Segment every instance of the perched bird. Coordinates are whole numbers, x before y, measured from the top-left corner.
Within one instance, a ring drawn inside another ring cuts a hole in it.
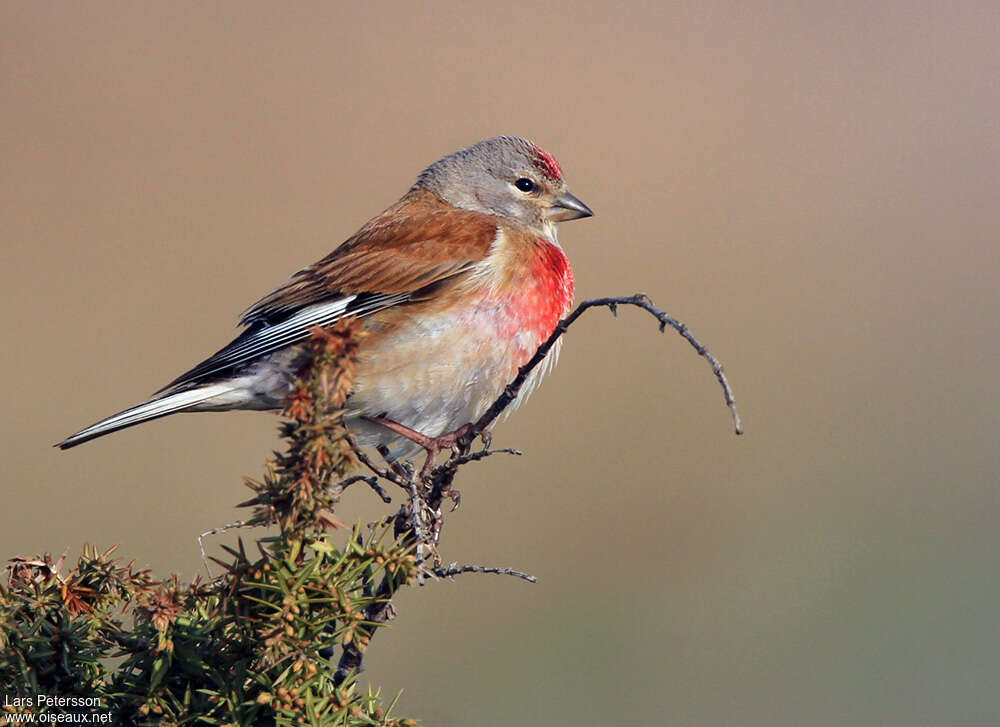
[[[299,272],[248,309],[240,319],[245,330],[231,343],[160,390],[149,400],[89,426],[55,445],[65,449],[130,426],[178,412],[281,409],[303,363],[303,343],[315,326],[328,326],[349,315],[362,319],[368,335],[364,337],[344,421],[360,445],[377,445],[392,459],[425,449],[431,454],[452,444],[460,429],[483,414],[569,310],[575,289],[571,267],[556,238],[556,222],[592,216],[592,211],[568,190],[556,158],[524,138],[502,136],[483,141],[431,163],[399,201],[377,216],[326,257]],[[544,364],[534,370],[514,405],[523,401],[558,357],[556,348]]]

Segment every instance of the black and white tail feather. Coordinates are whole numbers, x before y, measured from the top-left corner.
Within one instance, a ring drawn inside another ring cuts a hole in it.
[[[147,401],[106,418],[66,438],[55,445],[61,449],[67,449],[116,431],[179,412],[245,408],[249,409],[276,408],[281,406],[262,406],[254,398],[254,377],[246,374],[253,365],[278,351],[309,338],[312,328],[332,325],[345,316],[365,316],[403,302],[412,297],[411,293],[389,294],[363,294],[340,297],[302,308],[276,320],[273,315],[257,315],[253,307],[240,322],[249,328],[228,345],[163,388]]]

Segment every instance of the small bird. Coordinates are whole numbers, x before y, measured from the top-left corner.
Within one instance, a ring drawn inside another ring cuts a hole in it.
[[[239,320],[246,329],[232,342],[167,385],[147,401],[98,422],[56,444],[64,450],[109,433],[178,412],[281,409],[305,361],[303,342],[316,326],[328,326],[347,316],[361,319],[367,334],[360,345],[353,390],[347,401],[345,423],[359,444],[376,446],[391,460],[425,449],[430,455],[454,445],[459,431],[484,413],[570,309],[574,291],[573,272],[555,234],[558,222],[593,216],[590,208],[569,192],[560,166],[553,156],[524,138],[499,135],[444,157],[426,168],[406,194],[324,258],[300,271],[248,309]],[[513,406],[521,404],[555,362],[559,348],[554,348],[544,364],[533,371]]]

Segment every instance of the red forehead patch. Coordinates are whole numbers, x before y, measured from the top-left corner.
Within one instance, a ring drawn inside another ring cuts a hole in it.
[[[547,176],[554,180],[561,180],[563,176],[562,170],[556,159],[550,154],[536,145],[534,145],[534,151],[537,162]]]

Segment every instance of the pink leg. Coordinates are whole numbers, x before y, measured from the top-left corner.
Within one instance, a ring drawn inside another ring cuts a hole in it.
[[[453,431],[437,437],[430,437],[389,419],[381,417],[364,417],[369,421],[379,424],[393,432],[421,446],[427,453],[427,459],[420,473],[421,480],[429,477],[436,456],[440,451],[451,450],[458,453],[458,441],[469,429],[473,425],[467,424]]]

